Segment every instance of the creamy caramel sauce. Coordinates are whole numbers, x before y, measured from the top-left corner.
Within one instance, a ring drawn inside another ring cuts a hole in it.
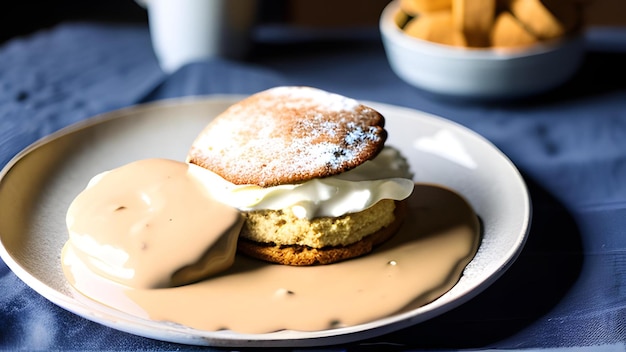
[[[67,222],[70,234],[69,251],[98,274],[130,287],[139,288],[152,288],[176,286],[193,282],[230,267],[234,260],[237,238],[243,222],[239,212],[235,209],[212,200],[201,182],[189,172],[189,168],[195,166],[173,160],[157,159],[147,159],[134,162],[99,175],[91,181],[88,187],[76,197],[68,209]]]
[[[295,267],[271,264],[237,255],[232,268],[205,280],[185,286],[155,289],[134,289],[123,286],[94,273],[65,248],[63,255],[64,272],[71,285],[84,295],[98,302],[142,318],[177,323],[197,329],[212,331],[226,329],[242,333],[265,333],[284,329],[304,331],[313,331],[365,323],[432,302],[455,285],[467,264],[475,255],[479,241],[479,225],[476,215],[467,203],[454,192],[432,185],[416,184],[413,194],[408,200],[409,213],[400,231],[391,239],[366,256],[330,265],[306,267]],[[188,253],[184,251],[171,251],[166,255],[177,258],[188,257]],[[195,243],[199,238],[183,238],[186,242]],[[201,225],[212,226],[208,222]]]

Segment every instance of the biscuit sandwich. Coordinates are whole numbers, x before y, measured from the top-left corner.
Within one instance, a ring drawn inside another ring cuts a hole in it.
[[[387,133],[384,127],[385,119],[379,112],[352,99],[314,88],[285,86],[260,92],[232,105],[208,124],[195,140],[188,153],[187,161],[209,171],[206,177],[210,178],[211,192],[215,198],[240,210],[245,220],[238,243],[238,252],[269,262],[290,265],[309,265],[328,264],[367,254],[376,246],[390,238],[398,229],[404,217],[403,201],[411,194],[414,185],[408,164],[398,151],[385,145]]]

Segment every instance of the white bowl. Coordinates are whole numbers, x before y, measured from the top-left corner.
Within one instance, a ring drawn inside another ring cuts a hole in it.
[[[462,48],[434,43],[407,35],[395,24],[394,17],[399,9],[399,2],[394,0],[383,11],[379,23],[383,44],[392,70],[401,78],[409,84],[428,91],[444,95],[474,98],[516,98],[545,92],[563,84],[572,77],[581,64],[584,54],[584,43],[580,36],[570,37],[538,43],[524,49]]]

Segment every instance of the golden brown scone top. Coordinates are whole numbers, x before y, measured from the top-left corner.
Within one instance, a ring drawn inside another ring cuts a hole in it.
[[[335,175],[351,169],[376,156],[382,149],[387,136],[384,126],[384,117],[373,109],[343,96],[308,87],[276,87],[253,95],[233,105],[208,124],[195,140],[188,154],[188,161],[208,169],[235,184],[253,184],[265,187],[303,182],[311,179]]]

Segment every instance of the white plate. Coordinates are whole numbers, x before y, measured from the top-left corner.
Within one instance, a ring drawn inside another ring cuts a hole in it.
[[[483,239],[477,254],[467,267],[458,284],[440,298],[420,308],[361,325],[314,332],[284,331],[266,334],[240,334],[227,331],[201,331],[135,317],[83,299],[73,293],[63,275],[60,263],[60,251],[67,238],[64,219],[66,210],[72,200],[95,174],[140,159],[155,157],[183,160],[190,145],[200,130],[215,116],[243,97],[239,96],[214,96],[157,102],[111,112],[73,125],[35,143],[17,155],[0,173],[0,256],[17,276],[41,295],[58,305],[85,318],[122,331],[165,341],[198,345],[228,346],[310,346],[343,343],[374,337],[424,321],[460,305],[476,295],[496,280],[513,263],[523,246],[530,226],[531,206],[525,183],[515,167],[496,147],[477,134],[448,120],[410,109],[371,102],[367,103],[387,116],[388,144],[399,148],[408,158],[418,182],[436,183],[454,189],[468,200],[483,222]]]

